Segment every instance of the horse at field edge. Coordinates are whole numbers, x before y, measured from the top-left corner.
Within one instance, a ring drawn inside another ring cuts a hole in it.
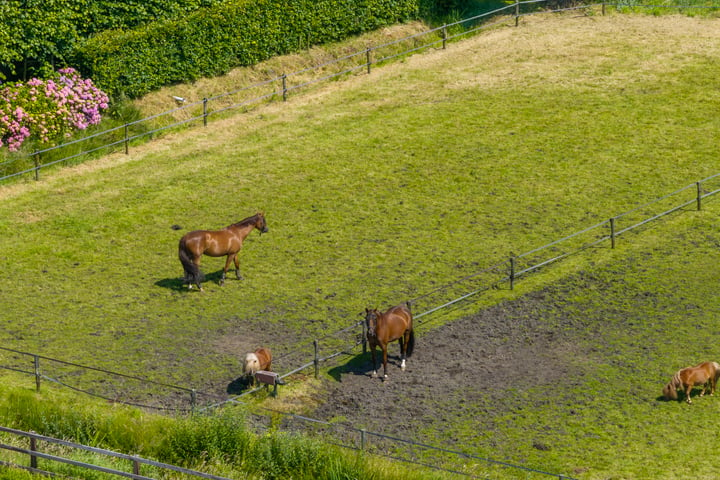
[[[720,377],[720,365],[716,362],[703,362],[693,367],[687,367],[680,370],[673,376],[671,380],[663,389],[663,395],[666,400],[678,400],[677,390],[680,389],[685,393],[685,399],[688,404],[692,403],[691,394],[692,389],[696,386],[703,386],[700,396],[704,395],[709,385],[710,388],[710,395],[714,394],[718,377]]]
[[[387,354],[388,344],[396,340],[399,341],[401,353],[401,369],[405,371],[406,359],[412,355],[414,349],[415,339],[413,328],[413,318],[410,310],[406,305],[393,306],[382,314],[376,309],[365,309],[365,318],[367,331],[366,335],[370,347],[373,366],[373,377],[377,375],[375,348],[380,345],[383,357],[384,379],[388,379],[387,370]]]
[[[270,349],[261,347],[255,350],[254,352],[246,354],[243,365],[243,377],[249,378],[249,385],[255,385],[255,375],[259,370],[271,371],[272,355]]]
[[[245,239],[253,229],[258,229],[261,234],[268,232],[264,213],[259,212],[254,215],[217,231],[203,230],[198,230],[187,233],[180,240],[178,250],[179,259],[184,269],[184,281],[191,290],[193,283],[202,291],[201,283],[205,277],[200,270],[200,260],[203,254],[213,257],[227,256],[220,283],[223,286],[230,264],[234,262],[236,277],[242,279],[239,269],[239,261],[237,256]]]

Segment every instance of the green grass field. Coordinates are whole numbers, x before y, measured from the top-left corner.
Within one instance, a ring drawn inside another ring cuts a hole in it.
[[[219,393],[240,373],[240,356],[264,343],[280,354],[357,321],[365,306],[384,307],[414,298],[507,258],[553,241],[720,171],[718,158],[720,34],[716,18],[574,15],[523,17],[519,28],[504,25],[470,39],[316,89],[309,93],[162,138],[144,146],[25,183],[0,187],[0,257],[3,267],[1,342],[3,346]],[[710,320],[718,307],[714,294],[717,207],[710,206],[699,217],[673,219],[641,235],[616,252],[578,256],[477,303],[472,309],[544,288],[582,270],[604,279],[597,291],[571,281],[556,302],[588,318],[588,349],[599,335],[615,349],[615,358],[599,353],[581,361],[608,366],[604,386],[627,365],[650,397],[633,401],[633,385],[624,383],[604,397],[573,407],[572,392],[564,392],[560,409],[548,392],[526,392],[548,398],[545,407],[510,415],[490,444],[480,439],[476,449],[587,478],[659,478],[666,463],[676,479],[692,476],[672,451],[712,424],[713,403],[704,402],[690,421],[679,405],[653,404],[665,377],[643,378],[637,363],[649,360],[680,367],[698,352],[716,356]],[[240,256],[243,282],[230,278],[222,288],[215,281],[223,261],[205,257],[202,268],[209,277],[203,293],[183,289],[176,245],[183,231],[220,228],[260,211],[265,211],[270,232],[250,235]],[[633,310],[634,304],[613,305],[622,281],[656,286],[656,303],[641,303],[643,318],[667,317],[680,296],[703,312],[695,324],[685,324],[677,342],[638,323],[637,339],[652,335],[653,350],[635,350],[624,336],[613,337],[607,306]],[[524,430],[548,423],[548,435],[567,446],[547,454],[511,448]],[[644,272],[630,271],[634,258],[652,257]],[[597,415],[596,434],[573,423],[584,424]],[[650,436],[671,439],[655,452]],[[713,472],[711,459],[696,465],[700,472]],[[589,455],[581,443],[598,437]],[[453,315],[440,315],[431,325],[452,320]],[[640,424],[615,420],[638,416]]]

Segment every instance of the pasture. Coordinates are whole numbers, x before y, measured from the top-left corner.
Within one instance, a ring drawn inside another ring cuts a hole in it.
[[[501,26],[472,39],[338,82],[293,99],[161,138],[153,143],[30,182],[0,187],[0,258],[3,263],[3,346],[220,393],[241,373],[243,355],[264,344],[280,357],[297,345],[356,322],[366,307],[384,309],[463,277],[516,253],[525,252],[720,171],[717,144],[720,122],[716,81],[720,68],[720,30],[714,18],[575,15],[524,17],[519,27]],[[720,357],[713,320],[716,313],[717,205],[709,204],[703,212],[669,219],[611,250],[577,256],[523,281],[514,291],[498,290],[461,309],[435,316],[420,331],[415,355],[443,363],[447,349],[439,335],[466,323],[472,339],[492,330],[492,345],[468,353],[462,332],[453,344],[452,362],[464,375],[420,375],[404,380],[397,367],[386,385],[365,375],[368,358],[350,359],[306,396],[324,417],[371,426],[436,445],[447,444],[481,455],[584,478],[687,478],[715,471],[711,460],[686,465],[678,451],[711,459],[712,445],[691,434],[711,422],[717,398],[704,398],[689,406],[658,401],[661,387],[679,367]],[[183,232],[220,228],[264,210],[269,233],[250,233],[239,256],[242,282],[230,275],[222,288],[218,283],[224,260],[203,257],[204,292],[186,290],[176,248]],[[422,410],[396,423],[383,416],[358,416],[367,409],[342,409],[343,398],[361,394],[388,404],[411,400]],[[510,382],[492,377],[499,363],[523,359]],[[534,340],[555,350],[523,355]],[[466,358],[482,363],[475,370],[464,367]]]

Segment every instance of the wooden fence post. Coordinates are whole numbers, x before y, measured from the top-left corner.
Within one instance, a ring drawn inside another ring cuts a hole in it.
[[[38,355],[34,355],[34,367],[35,375],[36,387],[36,391],[39,392],[40,390],[40,383],[41,379],[40,372],[40,364],[39,357]]]
[[[371,49],[368,47],[366,50],[366,57],[367,73],[370,74],[371,72],[371,66],[372,62],[371,57]]]
[[[34,156],[35,170],[35,179],[36,181],[39,180],[40,160],[40,155],[39,153]]]
[[[445,49],[446,49],[447,39],[447,26],[445,23],[442,28],[442,48]]]
[[[288,75],[284,74],[281,76],[282,84],[282,89],[283,101],[287,101],[287,76]]]
[[[365,450],[366,438],[366,431],[365,429],[361,429],[360,431],[361,435],[361,443],[360,450],[363,451]]]
[[[203,124],[206,128],[207,124],[207,115],[208,117],[207,110],[207,106],[208,100],[207,98],[203,98]]]
[[[30,436],[30,451],[32,452],[36,452],[37,450],[37,440],[34,436]],[[38,465],[37,458],[37,456],[31,454],[30,457],[30,467],[34,469],[37,469]],[[36,433],[34,431],[30,431],[31,435],[32,434]]]
[[[314,345],[315,355],[314,359],[315,379],[319,378],[319,344],[318,339],[314,340]]]
[[[367,353],[367,325],[365,321],[363,321],[362,324],[362,350],[363,354]]]
[[[614,249],[615,247],[615,218],[613,217],[614,218],[610,218],[610,230],[611,248]]]
[[[510,272],[509,276],[510,282],[510,289],[513,290],[514,288],[515,272],[515,268],[516,260],[515,256],[511,256],[510,259]]]
[[[190,393],[191,395],[191,411],[194,413],[196,406],[197,399],[196,394],[196,390],[192,388]]]
[[[520,5],[519,0],[516,0],[515,7],[515,26],[517,27],[519,24],[519,19]]]
[[[124,125],[125,145],[125,155],[129,154],[129,127],[127,123]]]
[[[697,210],[700,211],[701,210],[702,190],[701,182],[697,182],[696,184],[697,190],[697,201],[696,199],[697,206]]]

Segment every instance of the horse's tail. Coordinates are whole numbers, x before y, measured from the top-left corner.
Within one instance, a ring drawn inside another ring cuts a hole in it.
[[[186,283],[190,284],[200,282],[202,281],[202,275],[198,266],[194,263],[192,258],[188,251],[188,250],[184,236],[179,243],[178,253],[179,259],[183,266],[185,274],[184,279]]]
[[[412,354],[414,350],[415,342],[415,338],[414,331],[411,327],[409,334],[409,337],[406,352],[406,357],[408,357],[409,358]]]

